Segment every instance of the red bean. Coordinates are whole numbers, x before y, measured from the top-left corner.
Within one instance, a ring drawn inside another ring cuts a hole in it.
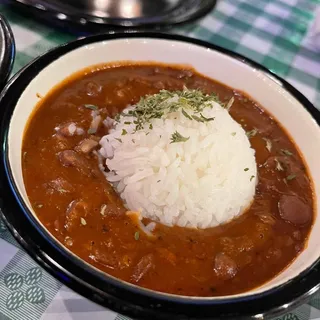
[[[312,220],[312,210],[310,206],[309,206],[302,200],[298,196],[292,195],[282,195],[278,203],[278,207],[281,218],[292,223],[296,225],[304,225]]]

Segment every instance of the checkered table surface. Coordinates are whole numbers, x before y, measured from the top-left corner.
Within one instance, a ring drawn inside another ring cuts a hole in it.
[[[314,43],[309,31],[315,16],[316,9],[320,10],[320,0],[221,0],[216,8],[202,20],[195,23],[174,29],[170,32],[182,34],[208,41],[237,52],[263,65],[287,80],[303,93],[320,110],[320,53],[315,48]],[[33,261],[18,245],[5,227],[4,223],[0,219],[0,320],[52,320],[90,319],[95,320],[120,320],[126,318],[103,308],[80,296],[53,278]],[[13,73],[17,72],[31,60],[53,47],[75,39],[75,36],[34,21],[15,12],[7,4],[0,0],[0,12],[9,20],[15,36],[17,52]],[[320,319],[320,293],[311,299],[309,303],[301,306],[297,309],[277,319],[286,320],[297,320]]]

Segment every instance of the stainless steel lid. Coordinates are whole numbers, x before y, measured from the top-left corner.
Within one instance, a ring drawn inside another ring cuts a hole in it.
[[[82,25],[91,24],[96,24],[112,26],[133,27],[140,27],[169,26],[193,20],[199,18],[209,12],[216,4],[216,0],[70,0],[66,1],[60,0],[53,0],[49,1],[43,0],[13,0],[16,2],[25,5],[38,11],[41,11],[53,18],[60,20],[65,20]]]
[[[0,91],[5,84],[11,72],[14,60],[15,52],[15,47],[14,38],[12,32],[8,23],[4,17],[0,14]]]

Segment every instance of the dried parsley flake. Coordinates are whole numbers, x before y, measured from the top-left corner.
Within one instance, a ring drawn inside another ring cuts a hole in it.
[[[288,176],[286,178],[287,181],[290,181],[296,178],[296,175],[294,174],[292,174]]]
[[[189,140],[190,137],[184,137],[177,131],[174,132],[176,133],[173,133],[171,137],[171,142],[169,143],[185,142],[188,140]]]
[[[284,171],[284,169],[278,159],[275,159],[276,165],[276,170],[279,171]]]
[[[150,123],[152,119],[159,119],[168,114],[179,111],[180,109],[184,116],[190,120],[194,120],[202,122],[211,121],[215,118],[207,118],[201,114],[206,107],[212,107],[212,102],[216,102],[223,106],[225,106],[219,100],[217,95],[213,94],[206,94],[198,90],[184,88],[183,90],[177,91],[162,90],[158,93],[153,95],[149,95],[142,97],[135,107],[135,108],[125,112],[117,114],[114,119],[119,122],[121,116],[135,117],[134,123],[136,126],[135,130],[141,130],[146,123]],[[187,110],[192,111],[192,116],[186,111]]]
[[[270,139],[264,138],[262,139],[265,140],[266,144],[266,148],[270,153],[272,148],[272,143]]]
[[[226,106],[226,109],[229,111],[233,104],[235,99],[234,98],[233,96],[229,101]]]
[[[94,110],[98,110],[98,107],[95,105],[89,104],[85,104],[84,107],[88,109]]]
[[[246,132],[247,137],[250,138],[256,135],[258,131],[255,127],[253,130]]]
[[[288,156],[292,156],[294,154],[292,152],[286,149],[281,149],[281,153]]]
[[[86,132],[89,134],[95,134],[96,133],[96,129],[91,128]]]

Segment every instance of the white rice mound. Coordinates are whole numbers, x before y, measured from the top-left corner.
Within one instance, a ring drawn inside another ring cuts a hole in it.
[[[131,116],[120,116],[119,123],[109,118],[105,120],[106,125],[112,126],[108,134],[103,137],[100,142],[101,146],[100,153],[105,158],[105,162],[110,171],[106,173],[107,180],[112,184],[123,200],[128,209],[132,211],[140,211],[142,216],[169,226],[177,225],[183,227],[198,228],[202,229],[219,225],[227,222],[244,212],[250,205],[254,198],[257,181],[257,167],[255,159],[255,153],[243,128],[231,117],[226,109],[216,102],[209,102],[203,110],[202,115],[207,118],[215,117],[213,121],[201,122],[189,119],[179,111],[167,114],[160,119],[151,119],[151,128],[150,123],[146,123],[142,129],[135,131],[136,127],[132,122],[136,119]],[[176,131],[189,140],[183,142],[171,143],[172,134]],[[132,105],[124,112],[136,108]],[[188,114],[193,114],[189,109]]]

